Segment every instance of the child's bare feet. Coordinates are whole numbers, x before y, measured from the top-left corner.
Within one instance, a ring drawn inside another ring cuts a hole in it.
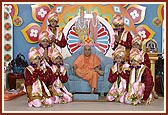
[[[94,94],[95,90],[95,88],[92,88],[91,93],[92,94]]]

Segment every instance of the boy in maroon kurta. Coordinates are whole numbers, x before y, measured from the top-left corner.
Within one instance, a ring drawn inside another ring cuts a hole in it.
[[[62,52],[61,48],[64,48],[66,46],[67,42],[67,40],[66,40],[63,32],[58,29],[59,25],[58,26],[59,19],[58,14],[55,12],[51,12],[53,13],[49,14],[48,19],[49,25],[47,27],[46,31],[48,31],[49,35],[49,37],[51,41],[50,44],[51,42],[51,46],[54,50],[55,47],[58,51]]]

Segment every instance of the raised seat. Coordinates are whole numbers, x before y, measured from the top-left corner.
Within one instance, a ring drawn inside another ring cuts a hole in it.
[[[77,57],[83,53],[83,47],[82,47],[73,54],[69,57],[66,57],[64,60],[64,65],[67,70],[68,77],[68,81],[65,85],[69,91],[73,93],[78,92],[91,92],[91,89],[87,81],[80,78],[74,74],[73,67],[73,63],[76,59]],[[113,62],[112,58],[107,57],[102,53],[93,47],[91,47],[92,51],[92,53],[96,55],[96,56],[100,58],[101,62],[101,68],[104,72],[104,75],[100,76],[99,76],[98,80],[98,84],[96,92],[99,93],[103,94],[108,92],[110,90],[111,86],[111,85],[108,81],[108,76],[111,68],[113,64]]]

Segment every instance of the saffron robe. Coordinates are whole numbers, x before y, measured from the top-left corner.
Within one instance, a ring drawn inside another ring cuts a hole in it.
[[[101,62],[99,58],[96,55],[92,54],[88,57],[87,57],[83,54],[79,56],[75,61],[73,65],[73,66],[77,67],[76,71],[76,75],[81,78],[88,81],[88,82],[91,87],[91,88],[95,88],[96,90],[97,86],[97,82],[99,74],[95,71],[95,68],[98,66],[100,66]]]

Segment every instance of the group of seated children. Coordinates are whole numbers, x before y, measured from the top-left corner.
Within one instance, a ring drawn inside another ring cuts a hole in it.
[[[136,105],[142,103],[149,104],[153,101],[153,97],[152,92],[154,83],[153,82],[153,78],[151,74],[150,65],[150,61],[148,56],[140,47],[142,44],[142,40],[141,42],[140,36],[136,36],[132,41],[132,47],[129,53],[128,61],[124,60],[127,58],[126,55],[126,51],[124,46],[120,45],[119,44],[112,55],[115,62],[110,71],[108,79],[109,82],[112,83],[112,86],[107,95],[106,98],[109,101],[115,101],[123,103]]]
[[[58,25],[58,16],[56,13],[52,13],[48,16],[48,20],[49,24],[46,30],[41,32],[39,36],[39,41],[38,48],[34,47],[30,48],[28,55],[28,57],[30,64],[28,67],[26,67],[24,72],[25,76],[25,89],[27,94],[28,104],[29,107],[39,107],[43,106],[46,107],[50,107],[55,103],[67,103],[72,101],[72,95],[66,88],[63,83],[66,83],[68,80],[66,69],[63,66],[63,58],[61,54],[61,48],[66,46],[66,41],[63,33],[57,29]]]
[[[29,107],[39,107],[43,106],[48,107],[52,106],[55,103],[67,103],[72,101],[72,95],[66,88],[63,83],[66,83],[68,80],[68,78],[66,70],[63,66],[63,58],[61,54],[61,48],[65,47],[67,42],[65,38],[63,33],[57,29],[58,25],[57,26],[59,19],[57,13],[51,13],[48,17],[49,24],[46,29],[46,30],[41,32],[39,36],[39,44],[38,48],[32,47],[29,52],[28,57],[30,62],[29,66],[25,68],[25,88],[27,93],[28,103]],[[152,91],[154,83],[153,82],[153,78],[151,74],[150,67],[150,62],[148,57],[146,53],[138,46],[142,45],[141,41],[140,36],[136,36],[133,40],[129,37],[128,41],[122,42],[116,40],[114,44],[115,46],[113,55],[113,59],[115,62],[111,69],[108,77],[108,81],[113,84],[106,97],[108,101],[118,101],[124,103],[136,105],[139,103],[143,103],[150,104],[153,100]],[[129,56],[126,52],[128,48],[132,42],[132,48],[129,52]],[[96,84],[95,81],[93,85],[92,92],[94,92],[96,88]],[[75,73],[78,75],[81,71],[76,70]],[[116,18],[116,22],[120,21],[120,18]],[[85,52],[89,52],[85,50],[90,47],[85,47],[84,51]],[[118,36],[120,37],[122,36],[117,34],[116,37]],[[129,34],[126,35],[129,36]],[[90,55],[90,49],[89,53]]]

